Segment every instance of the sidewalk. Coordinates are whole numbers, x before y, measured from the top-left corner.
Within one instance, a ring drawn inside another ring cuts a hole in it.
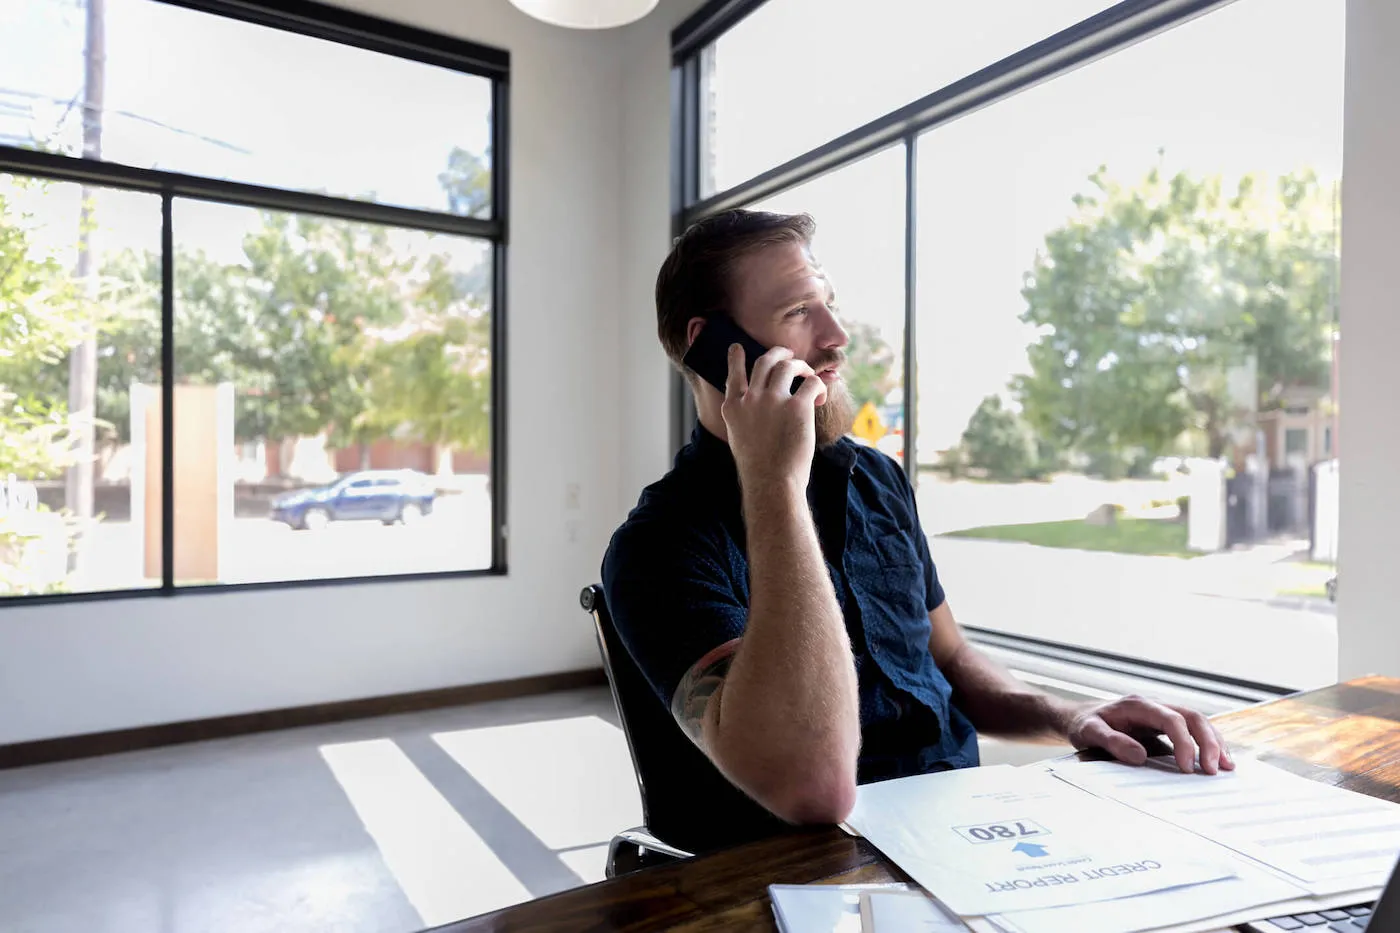
[[[1335,680],[1336,624],[1334,608],[1327,601],[1277,597],[1266,556],[1235,552],[1195,560],[1046,548],[1021,543],[934,537],[929,544],[955,615],[965,624],[1276,685],[1301,688],[1326,684]]]

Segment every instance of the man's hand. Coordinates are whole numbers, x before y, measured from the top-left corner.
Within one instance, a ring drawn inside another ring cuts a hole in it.
[[[815,408],[825,402],[827,387],[807,363],[796,359],[788,348],[778,347],[768,351],[754,365],[751,378],[746,376],[744,351],[737,343],[729,348],[729,367],[725,398],[721,411],[742,486],[754,491],[789,484],[798,491],[805,490],[815,449]],[[793,380],[806,376],[796,394],[790,392]]]
[[[1234,766],[1222,738],[1211,722],[1201,713],[1182,707],[1171,706],[1135,696],[1128,696],[1083,710],[1070,723],[1066,731],[1069,740],[1077,749],[1102,748],[1119,760],[1132,764],[1142,764],[1148,759],[1145,747],[1128,733],[1134,732],[1164,734],[1171,740],[1178,767],[1185,773],[1194,773],[1198,750],[1200,769],[1207,774],[1216,774],[1218,769],[1232,770]]]

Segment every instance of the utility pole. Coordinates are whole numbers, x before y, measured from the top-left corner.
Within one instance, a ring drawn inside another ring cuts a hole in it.
[[[95,325],[90,316],[82,338],[72,350],[69,365],[69,411],[74,438],[72,449],[74,462],[66,472],[66,507],[80,519],[90,519],[94,514],[95,417],[97,353]],[[86,0],[85,70],[82,113],[84,159],[100,159],[105,75],[105,0]],[[75,276],[82,292],[85,308],[91,309],[96,296],[96,273],[91,246],[91,233],[94,222],[93,200],[96,190],[84,184],[81,189],[81,203]]]

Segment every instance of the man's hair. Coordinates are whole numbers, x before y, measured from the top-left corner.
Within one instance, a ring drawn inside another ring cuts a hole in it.
[[[815,221],[806,213],[793,215],[736,209],[710,216],[690,226],[674,243],[658,274],[655,292],[659,338],[668,356],[679,367],[688,348],[688,324],[696,316],[708,320],[719,314],[729,314],[731,272],[737,260],[769,246],[784,243],[810,245],[816,229]]]

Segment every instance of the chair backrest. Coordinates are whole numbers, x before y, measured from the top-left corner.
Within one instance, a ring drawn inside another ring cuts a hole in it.
[[[593,615],[600,652],[632,758],[641,796],[646,827],[655,837],[672,846],[696,853],[744,842],[780,831],[785,825],[733,786],[679,728],[667,707],[658,698],[617,633],[600,586],[585,587],[579,598],[584,609]]]

